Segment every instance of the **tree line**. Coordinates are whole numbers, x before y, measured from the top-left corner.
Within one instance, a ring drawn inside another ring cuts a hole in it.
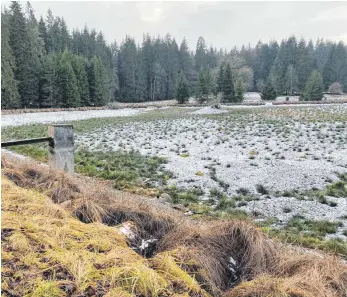
[[[267,43],[258,42],[255,47],[243,46],[239,49],[235,47],[229,51],[208,45],[203,37],[199,37],[194,51],[190,50],[185,38],[179,43],[170,35],[154,37],[144,33],[141,45],[128,35],[119,44],[115,41],[109,45],[105,40],[102,32],[98,32],[85,26],[82,30],[73,29],[71,33],[64,19],[56,16],[49,10],[45,18],[36,19],[29,1],[24,8],[19,2],[13,1],[8,8],[3,8],[1,22],[1,86],[2,108],[57,107],[101,106],[113,101],[128,102],[137,102],[174,99],[184,102],[191,96],[195,96],[201,101],[205,101],[212,95],[220,94],[223,101],[230,102],[241,102],[245,91],[261,91],[263,99],[272,99],[279,95],[300,95],[305,100],[319,99],[323,91],[338,93],[347,91],[347,48],[342,42],[336,43],[319,39],[315,43],[304,39],[298,40],[293,36],[278,43],[274,41]]]

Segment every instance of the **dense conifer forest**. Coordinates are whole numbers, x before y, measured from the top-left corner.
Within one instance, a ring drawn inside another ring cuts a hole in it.
[[[300,95],[303,100],[320,100],[322,92],[341,93],[347,91],[347,49],[343,42],[336,42],[320,39],[315,41],[288,37],[280,42],[272,41],[268,43],[258,42],[254,48],[249,45],[229,50],[215,48],[200,36],[193,51],[185,39],[179,41],[169,34],[155,37],[145,34],[140,44],[127,34],[123,40],[108,44],[102,32],[98,32],[85,26],[82,30],[68,28],[64,18],[56,16],[49,10],[46,16],[36,19],[30,3],[22,4],[14,1],[2,11],[1,26],[1,88],[2,108],[24,108],[102,106],[114,101],[125,102],[137,102],[173,99],[183,102],[193,95],[203,102],[211,95],[221,93],[223,101],[234,102],[242,101],[244,91],[261,91],[263,99],[273,99],[278,95]]]

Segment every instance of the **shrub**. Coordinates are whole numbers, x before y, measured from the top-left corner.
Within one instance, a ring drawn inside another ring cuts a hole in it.
[[[236,190],[237,194],[240,194],[245,196],[249,194],[251,192],[246,188],[242,187]]]
[[[343,94],[342,87],[342,86],[339,82],[336,82],[332,83],[329,87],[328,92],[334,94]]]
[[[257,184],[256,187],[257,192],[263,195],[265,195],[269,193],[267,189],[261,184]]]

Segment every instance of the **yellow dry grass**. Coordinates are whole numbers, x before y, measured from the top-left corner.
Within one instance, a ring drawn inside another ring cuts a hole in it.
[[[175,277],[167,277],[167,271],[160,269],[156,270],[152,268],[151,260],[145,259],[128,247],[123,236],[115,228],[98,223],[83,224],[61,207],[52,203],[50,199],[37,191],[20,188],[5,178],[2,178],[2,281],[2,290],[5,296],[52,296],[96,296],[98,291],[107,296],[166,296],[175,293],[174,285]],[[166,263],[161,263],[161,255],[155,260],[162,267],[181,275],[187,275],[174,262]],[[189,283],[185,286],[186,292],[199,290],[197,283]],[[202,292],[201,296],[208,296]]]

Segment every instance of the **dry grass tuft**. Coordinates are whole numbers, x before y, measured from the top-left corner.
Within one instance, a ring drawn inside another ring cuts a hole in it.
[[[289,296],[294,297],[329,297],[346,296],[347,290],[347,267],[341,263],[339,258],[331,256],[304,255],[290,251],[288,251],[280,256],[274,263],[270,273],[261,274],[253,280],[244,282],[235,288],[229,291],[225,296],[232,297],[250,297],[281,296],[285,297]]]
[[[273,260],[277,257],[276,244],[247,222],[239,221],[224,221],[210,222],[207,224],[202,221],[192,225],[180,225],[175,229],[168,233],[162,240],[158,250],[166,250],[183,246],[187,249],[194,251],[194,257],[201,267],[203,267],[201,277],[211,284],[210,289],[215,292],[220,292],[236,284],[238,279],[249,279],[260,273],[268,270]],[[231,274],[230,267],[230,256],[235,260],[235,272]]]

